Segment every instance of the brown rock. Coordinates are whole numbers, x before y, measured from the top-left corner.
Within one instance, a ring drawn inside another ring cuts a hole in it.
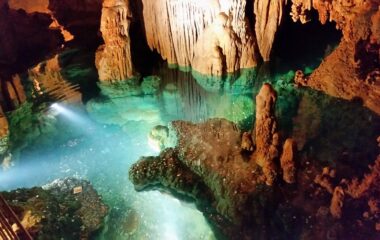
[[[30,14],[37,13],[44,13],[49,14],[52,20],[52,22],[49,28],[54,29],[58,29],[60,30],[63,37],[64,37],[65,41],[69,41],[73,39],[74,37],[70,32],[66,30],[64,26],[61,25],[55,17],[53,13],[49,8],[49,0],[32,0],[34,1],[28,0],[8,0],[8,4],[11,9],[15,9],[16,10],[21,9],[25,11]]]
[[[296,172],[295,156],[297,147],[295,142],[291,138],[287,138],[285,142],[283,147],[283,151],[280,160],[281,166],[283,173],[283,180],[288,183],[290,183],[290,184],[295,182]]]
[[[100,30],[104,39],[105,45],[98,49],[96,60],[100,80],[103,81],[110,82],[124,80],[131,78],[133,75],[133,69],[131,55],[131,45],[129,31],[132,15],[129,4],[129,1],[117,0],[105,0],[103,3],[102,13]]]
[[[377,113],[380,113],[380,78],[378,76],[380,57],[379,52],[379,20],[380,16],[379,3],[377,0],[364,1],[359,0],[345,1],[322,1],[292,0],[293,6],[292,16],[294,20],[302,20],[305,11],[310,9],[312,4],[313,8],[317,10],[319,14],[319,19],[323,24],[329,21],[335,21],[338,29],[342,30],[343,36],[341,43],[335,51],[326,58],[319,67],[315,70],[304,84],[318,90],[323,91],[330,95],[350,100],[356,98],[362,100],[365,106]]]
[[[345,196],[343,188],[339,186],[338,186],[334,188],[333,196],[331,202],[330,208],[330,212],[334,218],[340,219],[342,215],[342,209],[343,205],[344,197]]]
[[[155,1],[147,0],[143,0],[143,16],[147,42],[151,50],[155,50],[170,64],[175,64],[184,67],[192,67],[199,73],[219,76],[228,72],[233,72],[241,68],[248,68],[256,66],[257,62],[255,51],[255,40],[253,35],[249,29],[249,22],[245,12],[246,4],[246,0],[218,1],[216,0],[199,2],[198,0],[180,1],[159,0]]]
[[[242,136],[241,149],[246,151],[250,151],[250,152],[254,151],[254,145],[252,141],[252,137],[250,133],[248,132],[244,132]]]
[[[333,184],[332,183],[332,178],[336,177],[335,176],[335,170],[331,170],[330,168],[326,167],[324,167],[322,173],[315,176],[314,183],[315,183],[319,185],[323,188],[327,190],[329,193],[333,194],[334,188]]]
[[[283,11],[287,0],[256,0],[254,3],[254,13],[256,17],[255,30],[258,44],[261,55],[264,61],[269,61],[272,47],[277,29],[281,23]]]
[[[8,121],[5,115],[2,108],[0,104],[0,155],[2,155],[7,152],[8,146],[9,126]]]
[[[262,167],[267,179],[267,184],[272,186],[275,176],[277,175],[276,173],[274,161],[278,156],[279,136],[277,130],[277,125],[276,120],[274,115],[274,111],[276,99],[276,93],[270,84],[265,83],[262,87],[259,93],[256,97],[256,110],[255,135],[256,151],[252,157],[257,164]]]
[[[51,29],[49,27],[53,21],[50,16],[50,15],[44,12],[35,12],[31,13],[10,8],[5,4],[0,10],[0,75],[3,75],[2,78],[8,80],[11,75],[15,73],[24,71],[30,66],[41,60],[47,54],[60,48],[63,42],[63,39],[58,29]]]

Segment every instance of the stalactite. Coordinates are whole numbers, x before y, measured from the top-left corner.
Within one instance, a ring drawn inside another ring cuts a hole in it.
[[[161,0],[155,1],[143,0],[144,9],[143,13],[146,35],[149,47],[153,50],[156,50],[170,64],[177,64],[184,67],[192,67],[197,71],[203,74],[220,76],[220,75],[239,70],[241,68],[248,68],[256,66],[257,62],[255,51],[255,41],[253,35],[250,31],[248,25],[248,21],[245,10],[246,1],[216,1],[218,0],[200,2],[195,0],[186,1],[170,0]]]
[[[131,51],[129,30],[131,22],[132,14],[129,4],[129,1],[117,0],[104,0],[103,5],[100,30],[101,30],[105,45],[100,48],[97,53],[97,66],[100,80],[103,81],[110,82],[129,79],[133,76],[133,69],[131,55]]]
[[[262,57],[264,61],[270,61],[270,55],[276,32],[281,22],[283,13],[287,0],[255,0],[254,5],[254,13],[256,17],[255,29],[258,46]]]

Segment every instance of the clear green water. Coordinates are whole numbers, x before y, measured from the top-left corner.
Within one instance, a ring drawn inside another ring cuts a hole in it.
[[[148,143],[147,138],[149,132],[154,126],[178,119],[199,122],[212,117],[224,117],[239,124],[241,128],[250,129],[255,106],[254,97],[263,83],[267,81],[274,83],[278,92],[277,115],[280,120],[280,126],[285,135],[290,133],[294,127],[293,120],[297,113],[299,100],[308,95],[312,100],[310,104],[317,105],[320,114],[311,117],[321,120],[316,135],[305,146],[303,151],[305,155],[327,162],[333,162],[342,151],[360,153],[360,158],[372,160],[375,153],[371,150],[376,148],[375,137],[379,132],[379,122],[377,117],[357,104],[334,99],[324,95],[296,89],[290,83],[293,74],[273,74],[273,70],[263,70],[248,74],[251,85],[231,89],[231,91],[209,92],[202,88],[190,74],[161,67],[154,72],[162,78],[158,91],[155,95],[94,97],[83,106],[61,105],[63,111],[53,119],[43,118],[48,124],[41,123],[37,124],[43,134],[37,137],[25,137],[28,144],[21,150],[14,152],[15,166],[0,174],[0,191],[24,187],[40,186],[62,177],[76,177],[90,180],[110,209],[105,228],[97,239],[215,239],[214,235],[204,216],[191,204],[183,203],[169,195],[156,191],[136,192],[128,179],[128,168],[142,156],[158,154]],[[73,71],[81,71],[77,66]],[[21,123],[26,120],[21,118]],[[310,124],[306,122],[303,126]]]

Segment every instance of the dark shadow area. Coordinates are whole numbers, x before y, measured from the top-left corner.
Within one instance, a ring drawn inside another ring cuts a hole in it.
[[[146,40],[144,23],[143,14],[143,5],[141,0],[136,1],[132,1],[130,2],[133,14],[133,20],[130,27],[131,51],[132,57],[132,61],[134,65],[135,70],[143,76],[147,76],[151,74],[154,66],[156,66],[158,62],[162,61],[161,56],[155,51],[150,50]]]
[[[342,36],[341,32],[335,28],[335,22],[329,22],[324,25],[321,24],[318,19],[318,12],[313,9],[310,13],[310,17],[311,21],[305,24],[298,22],[294,23],[289,14],[291,5],[289,3],[286,10],[285,9],[286,14],[281,25],[276,34],[271,57],[272,61],[281,68],[286,65],[292,69],[302,69],[307,66],[314,68],[318,66],[324,57],[332,52],[339,42]]]

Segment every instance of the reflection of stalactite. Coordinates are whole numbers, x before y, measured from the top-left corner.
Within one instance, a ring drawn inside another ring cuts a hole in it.
[[[216,101],[218,95],[214,93],[210,93],[206,91],[201,87],[197,83],[192,76],[191,72],[184,72],[174,69],[161,68],[158,74],[162,79],[162,86],[167,88],[163,90],[174,95],[177,100],[171,104],[176,104],[176,114],[183,117],[185,119],[197,122],[204,120],[211,116],[213,114],[214,110],[210,101]],[[175,84],[175,90],[170,88]],[[177,105],[178,102],[181,105]]]
[[[81,103],[82,99],[82,95],[79,90],[79,85],[70,83],[64,77],[61,72],[61,68],[59,60],[59,55],[57,55],[52,58],[46,61],[41,63],[32,69],[29,70],[29,77],[33,84],[35,93],[34,96],[37,102],[44,102],[44,97],[46,97],[53,101],[62,101],[74,103]]]
[[[17,75],[13,75],[15,76],[5,78],[1,81],[2,83],[0,89],[0,95],[1,95],[0,99],[0,103],[2,106],[4,110],[8,111],[17,109],[20,105],[26,101],[26,98],[24,89],[21,83],[20,77]]]

